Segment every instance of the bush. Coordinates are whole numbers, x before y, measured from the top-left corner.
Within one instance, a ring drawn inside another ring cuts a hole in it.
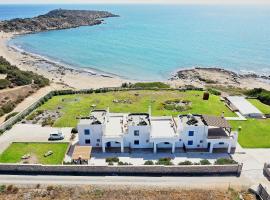
[[[14,112],[9,114],[8,114],[5,119],[5,121],[6,121],[11,118],[17,115],[18,113],[19,112]]]
[[[10,102],[8,102],[2,106],[2,111],[3,109],[4,113],[8,113],[12,111],[15,107],[15,104],[9,101]]]
[[[178,165],[190,165],[194,164],[190,161],[186,160],[187,161],[179,162]]]
[[[145,161],[144,165],[154,165],[154,162],[150,160],[146,161]]]
[[[108,163],[112,162],[112,163],[116,162],[115,163],[119,162],[119,158],[117,157],[109,157],[111,158],[106,158],[106,162]]]
[[[237,164],[237,162],[232,159],[228,158],[220,158],[215,161],[215,165],[224,165]]]
[[[159,88],[163,89],[170,88],[170,86],[169,85],[162,82],[137,82],[139,83],[131,84],[130,87],[133,88]]]
[[[0,188],[0,193],[1,193],[5,192],[6,188],[6,186],[5,185],[1,185]]]
[[[11,83],[9,80],[4,79],[0,79],[0,89],[4,89],[8,87]]]
[[[247,91],[246,94],[247,95],[253,97],[255,97],[263,103],[268,104],[266,105],[270,105],[270,91],[264,90],[266,89],[259,88],[255,88],[255,89]]]
[[[130,163],[120,161],[119,160],[118,165],[133,165]]]
[[[4,115],[5,113],[1,107],[0,110],[0,117]]]
[[[76,127],[74,128],[72,128],[71,133],[76,134],[78,133],[78,131]]]
[[[209,93],[210,93],[214,95],[219,96],[221,95],[221,92],[215,89],[211,88],[208,89]]]
[[[211,163],[206,159],[202,159],[204,160],[200,160],[200,164],[203,165],[211,165]]]
[[[173,165],[172,161],[171,163],[171,158],[161,158],[154,164],[159,165]]]

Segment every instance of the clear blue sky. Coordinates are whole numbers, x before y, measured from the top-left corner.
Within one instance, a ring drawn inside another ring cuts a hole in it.
[[[0,0],[0,4],[6,4],[17,3],[21,4],[32,3],[47,4],[54,3],[58,4],[67,3],[118,3],[181,3],[188,4],[186,3],[197,4],[270,4],[270,0],[22,0]]]

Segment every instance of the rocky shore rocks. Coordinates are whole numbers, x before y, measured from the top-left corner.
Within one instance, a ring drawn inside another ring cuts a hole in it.
[[[24,19],[18,18],[10,20],[0,21],[0,31],[8,32],[31,33],[46,31],[51,30],[56,30],[74,28],[81,26],[89,26],[101,24],[103,22],[103,18],[113,17],[117,17],[119,15],[115,15],[109,12],[103,11],[78,10],[71,10],[57,9],[51,11],[44,15],[42,15],[32,18],[26,18]]]

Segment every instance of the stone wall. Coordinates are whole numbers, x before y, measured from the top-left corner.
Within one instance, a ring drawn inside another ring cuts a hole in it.
[[[78,165],[60,165],[56,166],[50,165],[39,165],[17,164],[0,164],[0,174],[22,174],[57,175],[119,175],[134,176],[139,175],[152,176],[157,175],[174,176],[178,175],[185,176],[204,176],[202,175],[215,176],[230,175],[239,176],[242,169],[242,165],[216,165],[194,166],[100,166]]]

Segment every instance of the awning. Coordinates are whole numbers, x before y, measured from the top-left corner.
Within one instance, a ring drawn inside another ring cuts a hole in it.
[[[209,126],[224,128],[230,128],[231,130],[231,127],[227,121],[224,117],[219,117],[213,116],[203,115],[202,117],[205,124]]]
[[[72,156],[72,160],[80,160],[78,159],[85,160],[89,160],[91,156],[92,147],[90,146],[75,146]]]

